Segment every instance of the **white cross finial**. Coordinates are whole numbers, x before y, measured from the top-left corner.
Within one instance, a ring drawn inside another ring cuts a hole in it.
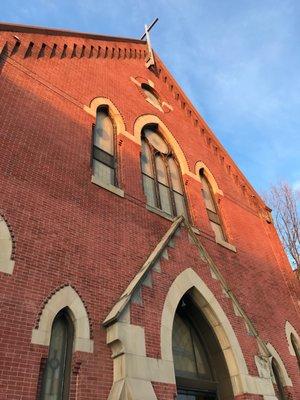
[[[158,20],[158,18],[157,18],[150,24],[149,28],[146,24],[145,27],[145,32],[141,39],[142,41],[146,36],[147,45],[148,49],[148,53],[146,61],[146,67],[149,68],[154,65],[155,65],[155,61],[151,45],[150,37],[149,32],[154,25],[155,25]]]

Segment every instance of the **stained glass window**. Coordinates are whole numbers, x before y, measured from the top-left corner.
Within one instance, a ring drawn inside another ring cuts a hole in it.
[[[55,318],[53,322],[47,362],[45,369],[41,396],[41,400],[67,400],[69,391],[71,362],[72,354],[74,327],[66,310],[62,310]]]
[[[93,173],[97,180],[106,184],[114,185],[116,184],[115,163],[115,146],[114,127],[112,121],[110,117],[107,109],[101,107],[97,109],[96,119],[96,123],[93,130]]]
[[[183,215],[188,218],[185,199],[180,170],[176,160],[169,146],[154,126],[148,126],[143,129],[142,136],[142,144],[141,163],[143,178],[143,182],[144,192],[147,198],[147,204],[160,209],[171,216]]]

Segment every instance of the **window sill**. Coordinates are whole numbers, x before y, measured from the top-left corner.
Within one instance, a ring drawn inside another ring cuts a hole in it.
[[[175,221],[173,220],[176,219],[167,213],[158,208],[148,205],[146,205],[146,209],[149,211],[154,213],[162,217],[171,221]]]
[[[218,244],[236,253],[237,251],[235,246],[227,242],[217,238],[215,240],[217,244]]]
[[[98,186],[103,188],[121,197],[124,197],[124,191],[121,189],[113,185],[108,184],[98,179],[93,175],[92,174],[91,182],[97,185]]]

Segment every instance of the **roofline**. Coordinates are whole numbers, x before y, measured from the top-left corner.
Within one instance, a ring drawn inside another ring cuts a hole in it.
[[[142,40],[131,38],[119,37],[104,35],[93,33],[82,32],[69,30],[60,29],[56,29],[45,27],[26,25],[10,23],[2,22],[0,20],[0,31],[24,32],[25,33],[38,33],[56,36],[59,35],[66,36],[70,36],[81,37],[98,40],[128,42],[141,44],[145,44],[147,42]]]
[[[189,104],[191,108],[194,112],[196,116],[200,117],[201,120],[212,136],[218,145],[227,156],[233,165],[240,174],[245,181],[248,186],[254,193],[257,199],[260,200],[264,207],[266,207],[269,211],[273,210],[268,206],[263,198],[253,186],[249,180],[241,169],[234,160],[229,151],[224,146],[221,142],[212,128],[208,124],[194,105],[181,86],[174,77],[173,75],[156,52],[154,50],[154,55],[158,60],[161,65],[165,70],[176,85],[180,93],[186,100]]]

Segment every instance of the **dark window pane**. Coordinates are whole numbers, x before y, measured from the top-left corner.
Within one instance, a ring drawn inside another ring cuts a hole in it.
[[[110,155],[114,155],[114,135],[113,124],[111,120],[106,111],[100,108],[97,112],[96,118],[96,122],[94,140],[94,145],[103,150]]]
[[[151,157],[151,152],[148,144],[143,140],[142,143],[142,149],[141,160],[142,172],[147,175],[151,177],[153,177],[153,169]]]
[[[176,212],[177,216],[182,215],[186,218],[187,218],[187,212],[186,207],[185,200],[183,195],[175,192],[173,192],[176,208]]]
[[[160,135],[155,132],[154,130],[147,128],[145,128],[143,132],[144,132],[144,135],[155,149],[162,153],[167,154],[168,152],[168,147],[167,145]]]
[[[292,332],[291,337],[291,342],[296,356],[299,368],[300,368],[300,350],[299,346],[300,347],[298,342],[296,338]]]
[[[189,321],[176,313],[175,316],[173,326],[173,344],[172,342],[173,349],[174,365],[177,377],[187,377],[191,378],[204,377],[209,379],[211,378],[211,374],[206,354],[204,350],[203,346],[195,329]]]
[[[170,192],[169,188],[159,183],[158,185],[159,191],[160,201],[161,205],[161,209],[165,212],[171,215],[172,215],[172,209],[170,197]]]
[[[154,207],[156,206],[155,195],[155,191],[154,180],[146,175],[143,174],[143,184],[144,192],[147,198],[147,204]]]
[[[67,398],[70,374],[70,368],[73,340],[73,326],[63,311],[54,320],[52,328],[51,337],[49,348],[49,352],[44,375],[41,399],[44,400],[62,400]]]
[[[210,186],[207,180],[204,176],[201,177],[202,187],[202,193],[206,207],[209,210],[216,213],[217,210],[216,209],[211,190]]]
[[[161,109],[160,101],[159,100],[151,87],[146,84],[142,84],[142,86],[141,87],[145,94],[147,98],[154,105],[159,109]]]
[[[225,237],[223,233],[222,227],[218,224],[210,220],[211,226],[215,234],[215,238],[218,239],[222,241],[226,241]]]
[[[215,223],[220,224],[220,220],[218,214],[209,210],[207,210],[208,216],[210,221],[214,222]]]
[[[157,177],[158,182],[159,182],[165,185],[165,186],[169,186],[168,183],[167,173],[165,164],[163,160],[162,156],[158,155],[155,158],[156,167]]]
[[[93,169],[94,175],[96,179],[97,180],[106,184],[114,185],[115,183],[115,173],[114,169],[94,159],[93,162]]]
[[[173,328],[173,348],[174,364],[176,372],[176,375],[181,375],[186,376],[187,374],[197,376],[197,369],[193,345],[190,328],[180,316],[176,314],[175,316]]]
[[[180,173],[177,164],[173,158],[169,158],[168,161],[170,174],[171,178],[172,186],[173,190],[181,194],[183,194],[182,183]]]
[[[100,149],[94,146],[93,152],[94,156],[94,160],[95,159],[108,166],[112,168],[114,168],[114,157]]]
[[[284,390],[280,373],[280,368],[278,365],[277,361],[273,358],[272,361],[271,366],[272,364],[272,369],[275,379],[278,391],[279,399],[280,400],[286,400],[285,393],[284,395]]]

